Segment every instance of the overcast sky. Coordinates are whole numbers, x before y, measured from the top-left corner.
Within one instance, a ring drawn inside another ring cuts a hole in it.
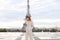
[[[30,12],[32,16],[32,20],[33,20],[35,26],[39,27],[40,25],[40,27],[45,24],[47,24],[44,26],[49,25],[50,25],[51,28],[51,25],[57,26],[55,25],[60,26],[60,0],[30,0]],[[24,22],[24,18],[27,12],[27,5],[26,7],[27,3],[27,0],[0,0],[0,28],[12,28],[10,27],[14,28],[18,27],[16,28],[21,27],[22,27],[22,26]]]

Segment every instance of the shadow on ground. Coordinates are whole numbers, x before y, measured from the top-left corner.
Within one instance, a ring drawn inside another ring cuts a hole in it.
[[[23,38],[21,37],[25,35],[23,34],[22,34],[17,38],[14,40],[21,40]]]
[[[24,33],[22,34],[18,37],[14,40],[22,40],[22,38],[24,35]],[[40,40],[40,38],[36,37],[33,33],[33,36],[34,40]]]
[[[35,36],[33,33],[33,36],[34,40],[40,40],[40,38]]]

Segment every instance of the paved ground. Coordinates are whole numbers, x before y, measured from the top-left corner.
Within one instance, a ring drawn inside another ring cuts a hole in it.
[[[21,34],[21,36],[16,38],[15,40],[25,40],[25,38],[24,34]],[[36,37],[33,33],[32,37],[33,35],[33,40],[40,40],[40,38]]]
[[[32,37],[33,35],[33,40],[60,40],[60,34],[58,33],[33,33]],[[15,40],[25,40],[24,34],[21,34],[21,37],[19,37]]]
[[[56,33],[44,32],[38,32],[36,33],[37,32],[33,33],[33,40],[60,40],[60,33],[58,32],[59,33],[54,32]],[[13,33],[8,32],[6,33],[0,33],[0,40],[25,40],[25,33],[15,32],[16,33],[12,32]]]

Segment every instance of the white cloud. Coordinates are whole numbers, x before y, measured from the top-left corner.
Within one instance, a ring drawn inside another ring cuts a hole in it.
[[[17,20],[13,21],[5,22],[0,22],[0,28],[21,28],[23,24],[23,21],[18,20],[16,21]]]
[[[41,28],[44,27],[49,28],[56,27],[56,26],[60,27],[60,19],[34,19],[33,22],[35,27]],[[3,22],[0,21],[0,28],[22,28],[24,21],[25,20],[19,20],[21,19],[17,20],[16,20],[5,22],[1,21]]]
[[[30,2],[31,6],[31,11],[35,13],[39,11],[38,10],[41,12],[44,12],[52,10],[51,7],[55,8],[53,7],[57,5],[58,4],[54,1],[56,0],[37,0],[39,1],[34,0],[34,2],[33,0],[31,4]],[[49,9],[48,10],[48,8],[49,8]]]
[[[58,27],[60,27],[60,19],[35,19],[33,20],[35,27],[42,28],[46,27],[47,28],[53,28],[57,26]]]
[[[60,6],[59,2],[60,2],[59,0],[30,0],[30,12],[32,15],[34,19],[33,21],[34,21],[35,26],[40,26],[40,24],[46,24],[48,25],[51,24],[60,25],[60,13],[59,15],[60,11],[60,7],[59,4]],[[6,27],[10,26],[11,27],[17,27],[15,26],[19,27],[18,26],[22,27],[23,21],[20,20],[23,20],[24,16],[26,12],[26,9],[27,5],[26,7],[27,2],[26,4],[27,0],[0,0],[0,27],[4,27],[2,26]],[[46,20],[46,18],[47,18],[47,19]],[[53,20],[53,18],[54,18],[54,19]],[[9,21],[8,22],[8,20],[9,20]],[[21,23],[20,24],[20,22],[21,22]],[[43,25],[41,25],[41,26],[42,26]],[[48,23],[49,23],[49,24],[48,24]]]
[[[27,6],[25,6],[26,4],[26,2],[20,2],[20,4],[18,0],[18,2],[15,2],[15,0],[14,1],[12,0],[0,0],[0,10],[11,10],[22,11],[26,8],[23,8]],[[20,1],[21,1],[22,0],[20,0]]]

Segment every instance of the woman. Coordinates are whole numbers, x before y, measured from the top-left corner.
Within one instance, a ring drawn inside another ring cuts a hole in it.
[[[28,40],[33,40],[32,35],[33,24],[31,18],[27,16],[26,15],[26,20],[25,18],[26,22],[25,20],[27,26],[26,27],[26,32],[25,39]]]

